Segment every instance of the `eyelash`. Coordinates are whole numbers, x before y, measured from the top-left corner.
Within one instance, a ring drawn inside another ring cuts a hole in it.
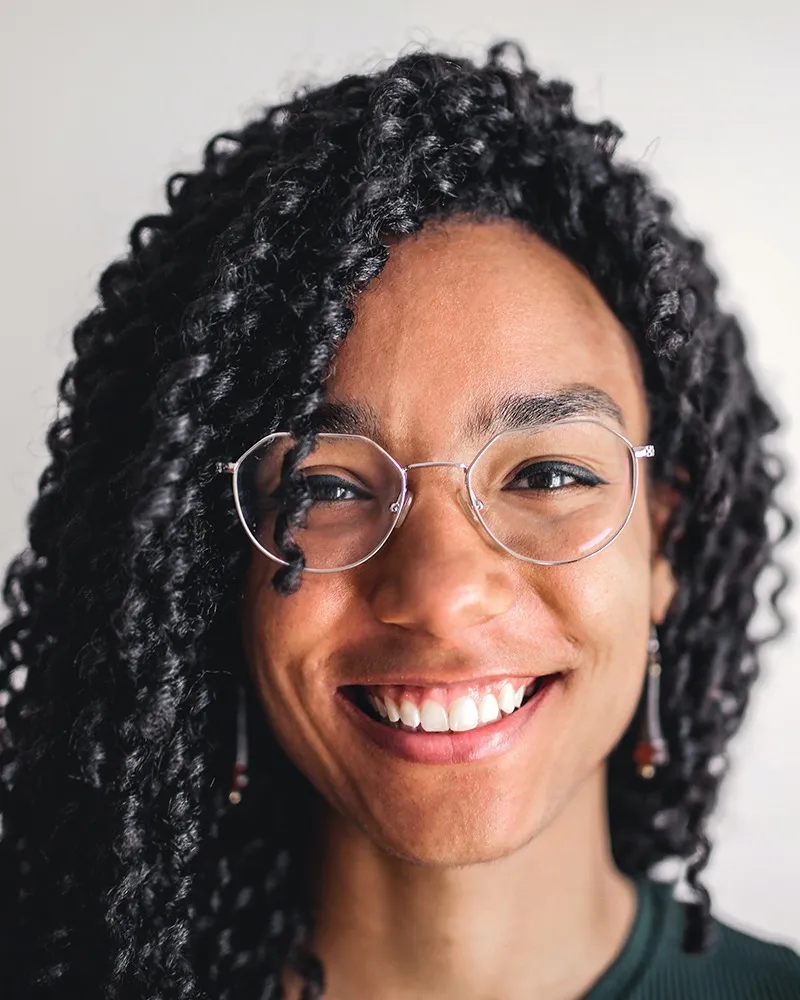
[[[346,490],[346,492],[355,494],[354,498],[363,500],[370,499],[371,496],[367,491],[361,490],[353,483],[348,482],[336,476],[329,475],[307,476],[308,485],[312,491],[321,484],[323,489],[332,487]],[[316,502],[329,503],[335,503],[340,500],[322,499]]]
[[[535,474],[561,474],[576,481],[561,487],[530,487],[530,489],[545,492],[554,492],[558,489],[564,489],[570,486],[585,487],[592,487],[605,484],[605,480],[583,467],[566,462],[544,461],[534,463],[525,467],[516,474],[506,488],[517,482],[531,477]]]
[[[604,480],[582,467],[567,462],[536,462],[520,470],[508,486],[536,475],[561,475],[569,478],[575,481],[558,487],[534,486],[529,487],[532,491],[551,492],[573,486],[592,487],[604,484]],[[370,500],[370,494],[353,484],[334,476],[312,476],[307,478],[311,490],[320,492],[331,489],[340,490],[353,495],[346,500]],[[334,498],[321,496],[317,494],[315,500],[319,503],[335,503],[345,501],[343,497]]]

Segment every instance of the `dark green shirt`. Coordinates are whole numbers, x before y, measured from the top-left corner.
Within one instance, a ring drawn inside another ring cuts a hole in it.
[[[683,918],[681,904],[673,898],[672,887],[644,879],[638,885],[638,913],[629,938],[617,959],[586,996],[584,1000],[800,1000],[800,956],[790,948],[765,942],[719,923],[716,949],[706,956],[686,955],[681,948]]]

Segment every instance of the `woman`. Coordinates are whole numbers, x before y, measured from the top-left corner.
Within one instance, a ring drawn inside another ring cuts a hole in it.
[[[721,310],[702,245],[681,232],[641,171],[616,162],[617,126],[578,120],[567,83],[541,81],[512,46],[496,46],[483,67],[438,55],[409,55],[384,71],[307,93],[208,145],[203,170],[169,179],[169,211],[134,225],[129,255],[103,273],[100,305],[75,331],[76,358],[60,383],[64,411],[48,435],[52,456],[30,519],[30,547],[9,569],[2,648],[8,686],[2,767],[9,997],[441,998],[800,997],[800,957],[715,923],[699,877],[710,853],[705,827],[758,667],[756,643],[748,634],[757,576],[774,561],[766,523],[781,470],[764,445],[777,420],[752,379],[738,322]],[[687,905],[647,873],[665,858],[686,862]]]

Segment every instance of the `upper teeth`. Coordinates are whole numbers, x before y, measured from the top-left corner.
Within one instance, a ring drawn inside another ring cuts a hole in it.
[[[400,723],[408,729],[421,729],[428,732],[462,732],[496,721],[503,714],[508,715],[520,707],[527,690],[524,684],[515,689],[511,682],[506,682],[500,690],[497,697],[490,693],[483,696],[479,702],[467,695],[457,698],[448,709],[433,699],[425,699],[419,707],[407,697],[398,704],[389,696],[368,695],[370,703],[380,717],[392,723]]]

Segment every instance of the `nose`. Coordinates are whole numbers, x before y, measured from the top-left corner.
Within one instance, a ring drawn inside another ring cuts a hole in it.
[[[375,559],[376,583],[371,595],[372,610],[379,620],[443,639],[456,639],[471,627],[485,623],[509,610],[514,603],[514,587],[507,556],[491,546],[465,514],[464,505],[459,503],[458,491],[432,482],[416,496],[411,510]]]

